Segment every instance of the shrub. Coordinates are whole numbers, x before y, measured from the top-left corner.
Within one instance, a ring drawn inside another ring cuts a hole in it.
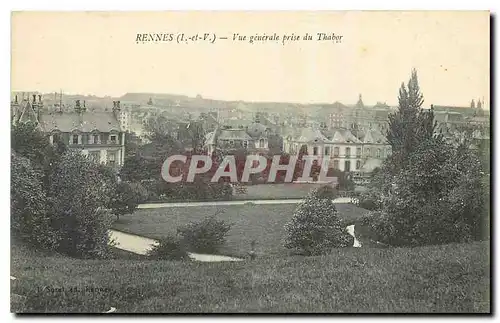
[[[64,154],[51,179],[51,193],[54,198],[51,208],[54,218],[53,224],[58,233],[60,251],[71,256],[96,258],[97,257],[104,257],[109,249],[108,242],[109,242],[108,231],[111,227],[112,219],[110,212],[106,210],[110,203],[113,192],[113,181],[103,176],[101,169],[78,152],[70,152]]]
[[[325,254],[333,248],[352,246],[354,238],[348,234],[342,222],[339,218],[334,204],[328,195],[324,196],[325,190],[318,189],[312,192],[303,202],[298,205],[290,222],[285,225],[286,236],[284,244],[286,248],[295,250],[297,252],[306,255],[316,255]]]
[[[226,242],[226,238],[231,226],[222,220],[218,220],[215,215],[207,217],[201,221],[197,222],[192,222],[183,227],[179,228],[177,230],[181,237],[184,244],[190,251],[204,253],[215,253]]]
[[[11,227],[13,237],[18,238],[34,247],[44,249],[51,249],[55,247],[57,242],[56,235],[51,226],[51,220],[46,208],[47,197],[43,190],[39,175],[31,166],[30,161],[26,158],[11,154]]]
[[[410,157],[408,166],[400,170],[393,180],[393,189],[384,201],[380,211],[372,219],[371,227],[384,243],[401,246],[411,246],[460,242],[464,242],[480,239],[486,230],[489,217],[484,197],[490,193],[484,184],[480,161],[474,153],[467,149],[452,147],[438,141],[430,141],[423,143]]]
[[[148,252],[148,257],[157,260],[183,260],[189,258],[181,240],[177,237],[172,236],[168,236],[158,242],[160,243],[156,245]]]
[[[111,201],[110,206],[114,215],[119,219],[119,215],[129,214],[133,213],[139,204],[143,203],[147,200],[148,196],[148,192],[143,186],[138,183],[133,183],[121,182],[116,185],[116,190]]]
[[[338,191],[330,185],[325,185],[313,190],[312,189],[311,195],[319,199],[327,199],[334,200],[338,195]]]

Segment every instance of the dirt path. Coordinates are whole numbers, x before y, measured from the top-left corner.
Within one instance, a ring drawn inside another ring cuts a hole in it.
[[[140,209],[152,209],[159,208],[178,207],[201,206],[214,206],[235,205],[239,205],[252,204],[261,205],[268,204],[266,205],[279,204],[297,204],[303,201],[303,199],[278,199],[276,200],[246,200],[224,201],[197,202],[184,202],[162,203],[150,203],[142,204],[137,207]],[[345,197],[333,200],[334,203],[351,203],[352,198]]]
[[[110,230],[109,233],[111,239],[115,241],[116,245],[115,246],[116,248],[142,255],[146,255],[147,253],[153,246],[158,244],[158,241],[151,239],[131,234],[120,232],[121,231]],[[242,261],[242,259],[219,255],[211,255],[192,253],[188,253],[189,257],[194,260],[204,262],[236,261]]]
[[[353,247],[360,247],[362,246],[360,242],[357,239],[355,235],[355,225],[351,225],[346,227],[347,231],[354,239]]]

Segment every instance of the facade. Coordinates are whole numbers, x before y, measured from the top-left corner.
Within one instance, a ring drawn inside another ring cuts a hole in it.
[[[244,128],[230,128],[222,129],[221,127],[217,127],[215,131],[209,132],[205,137],[205,144],[208,154],[212,154],[216,149],[220,149],[224,151],[229,152],[243,149],[250,153],[254,153],[267,154],[269,151],[269,147],[270,139],[273,134],[270,129],[261,124],[253,124]]]
[[[371,165],[380,164],[390,152],[390,147],[380,133],[373,130],[367,131],[357,138],[350,130],[343,128],[339,128],[326,131],[310,128],[305,128],[297,130],[290,129],[288,134],[284,138],[284,151],[289,154],[298,154],[301,150],[306,151],[308,155],[313,155],[329,159],[329,163],[332,168],[347,172],[369,173],[373,170]],[[375,164],[373,160],[379,161]]]
[[[84,155],[88,156],[97,162],[117,167],[123,165],[125,154],[125,132],[121,129],[120,122],[120,101],[113,101],[113,110],[110,112],[91,112],[87,111],[85,103],[81,104],[77,99],[71,112],[55,111],[48,112],[43,110],[43,106],[40,95],[38,98],[34,95],[32,101],[24,100],[18,103],[17,98],[11,103],[12,121],[14,124],[18,122],[33,122],[37,124],[40,129],[46,133],[51,144],[59,140],[66,144],[69,149],[80,150]]]

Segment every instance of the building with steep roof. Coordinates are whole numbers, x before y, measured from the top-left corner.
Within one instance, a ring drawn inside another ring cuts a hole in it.
[[[308,155],[313,155],[330,160],[330,167],[343,171],[350,172],[364,172],[363,167],[368,160],[373,159],[381,161],[390,154],[390,148],[382,134],[374,130],[369,130],[365,132],[360,136],[355,136],[349,129],[343,128],[338,128],[327,130],[322,130],[310,128],[295,129],[286,129],[284,133],[284,151],[289,154],[297,154],[301,151],[306,151]]]
[[[213,131],[206,134],[205,139],[205,146],[210,155],[217,148],[229,152],[241,149],[245,149],[250,153],[268,153],[270,146],[270,140],[275,133],[271,128],[259,123],[250,123],[245,126],[233,127],[226,125],[225,128],[219,126]]]
[[[80,150],[84,155],[88,156],[97,162],[113,166],[122,166],[125,155],[125,134],[120,125],[120,101],[113,101],[113,112],[93,112],[87,111],[85,103],[81,104],[80,100],[76,100],[73,110],[69,112],[57,111],[43,111],[43,105],[41,101],[41,96],[36,97],[34,94],[32,101],[24,100],[20,103],[15,99],[11,104],[11,111],[13,111],[12,122],[32,122],[38,125],[41,130],[46,133],[51,144],[57,141],[62,141],[69,149]]]

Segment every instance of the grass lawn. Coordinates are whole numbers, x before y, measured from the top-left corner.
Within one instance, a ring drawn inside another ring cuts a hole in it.
[[[392,248],[388,249],[356,248],[338,249],[328,256],[318,257],[291,257],[283,259],[262,258],[252,261],[220,263],[177,262],[142,260],[79,260],[29,251],[16,245],[12,246],[11,274],[18,279],[11,282],[11,293],[26,296],[24,312],[103,312],[114,306],[121,313],[130,312],[183,313],[204,312],[354,312],[369,313],[392,312],[438,312],[442,313],[461,312],[490,312],[489,243],[473,243],[414,248]]]
[[[297,199],[304,198],[314,189],[324,186],[324,184],[298,183],[285,183],[281,184],[269,184],[247,185],[247,192],[243,194],[237,194],[233,195],[233,200],[260,199]]]
[[[287,250],[281,245],[285,234],[284,226],[290,219],[296,207],[296,204],[256,205],[243,205],[197,207],[193,206],[186,207],[151,209],[139,209],[131,215],[122,216],[114,225],[115,229],[125,232],[156,239],[160,239],[170,234],[175,234],[178,226],[202,219],[207,216],[213,214],[218,210],[224,211],[217,217],[233,224],[228,236],[226,245],[221,250],[220,254],[235,256],[246,256],[251,249],[250,244],[253,239],[257,240],[256,251],[259,256],[287,256]],[[346,221],[346,225],[362,216],[367,211],[351,204],[336,204],[340,217]]]

